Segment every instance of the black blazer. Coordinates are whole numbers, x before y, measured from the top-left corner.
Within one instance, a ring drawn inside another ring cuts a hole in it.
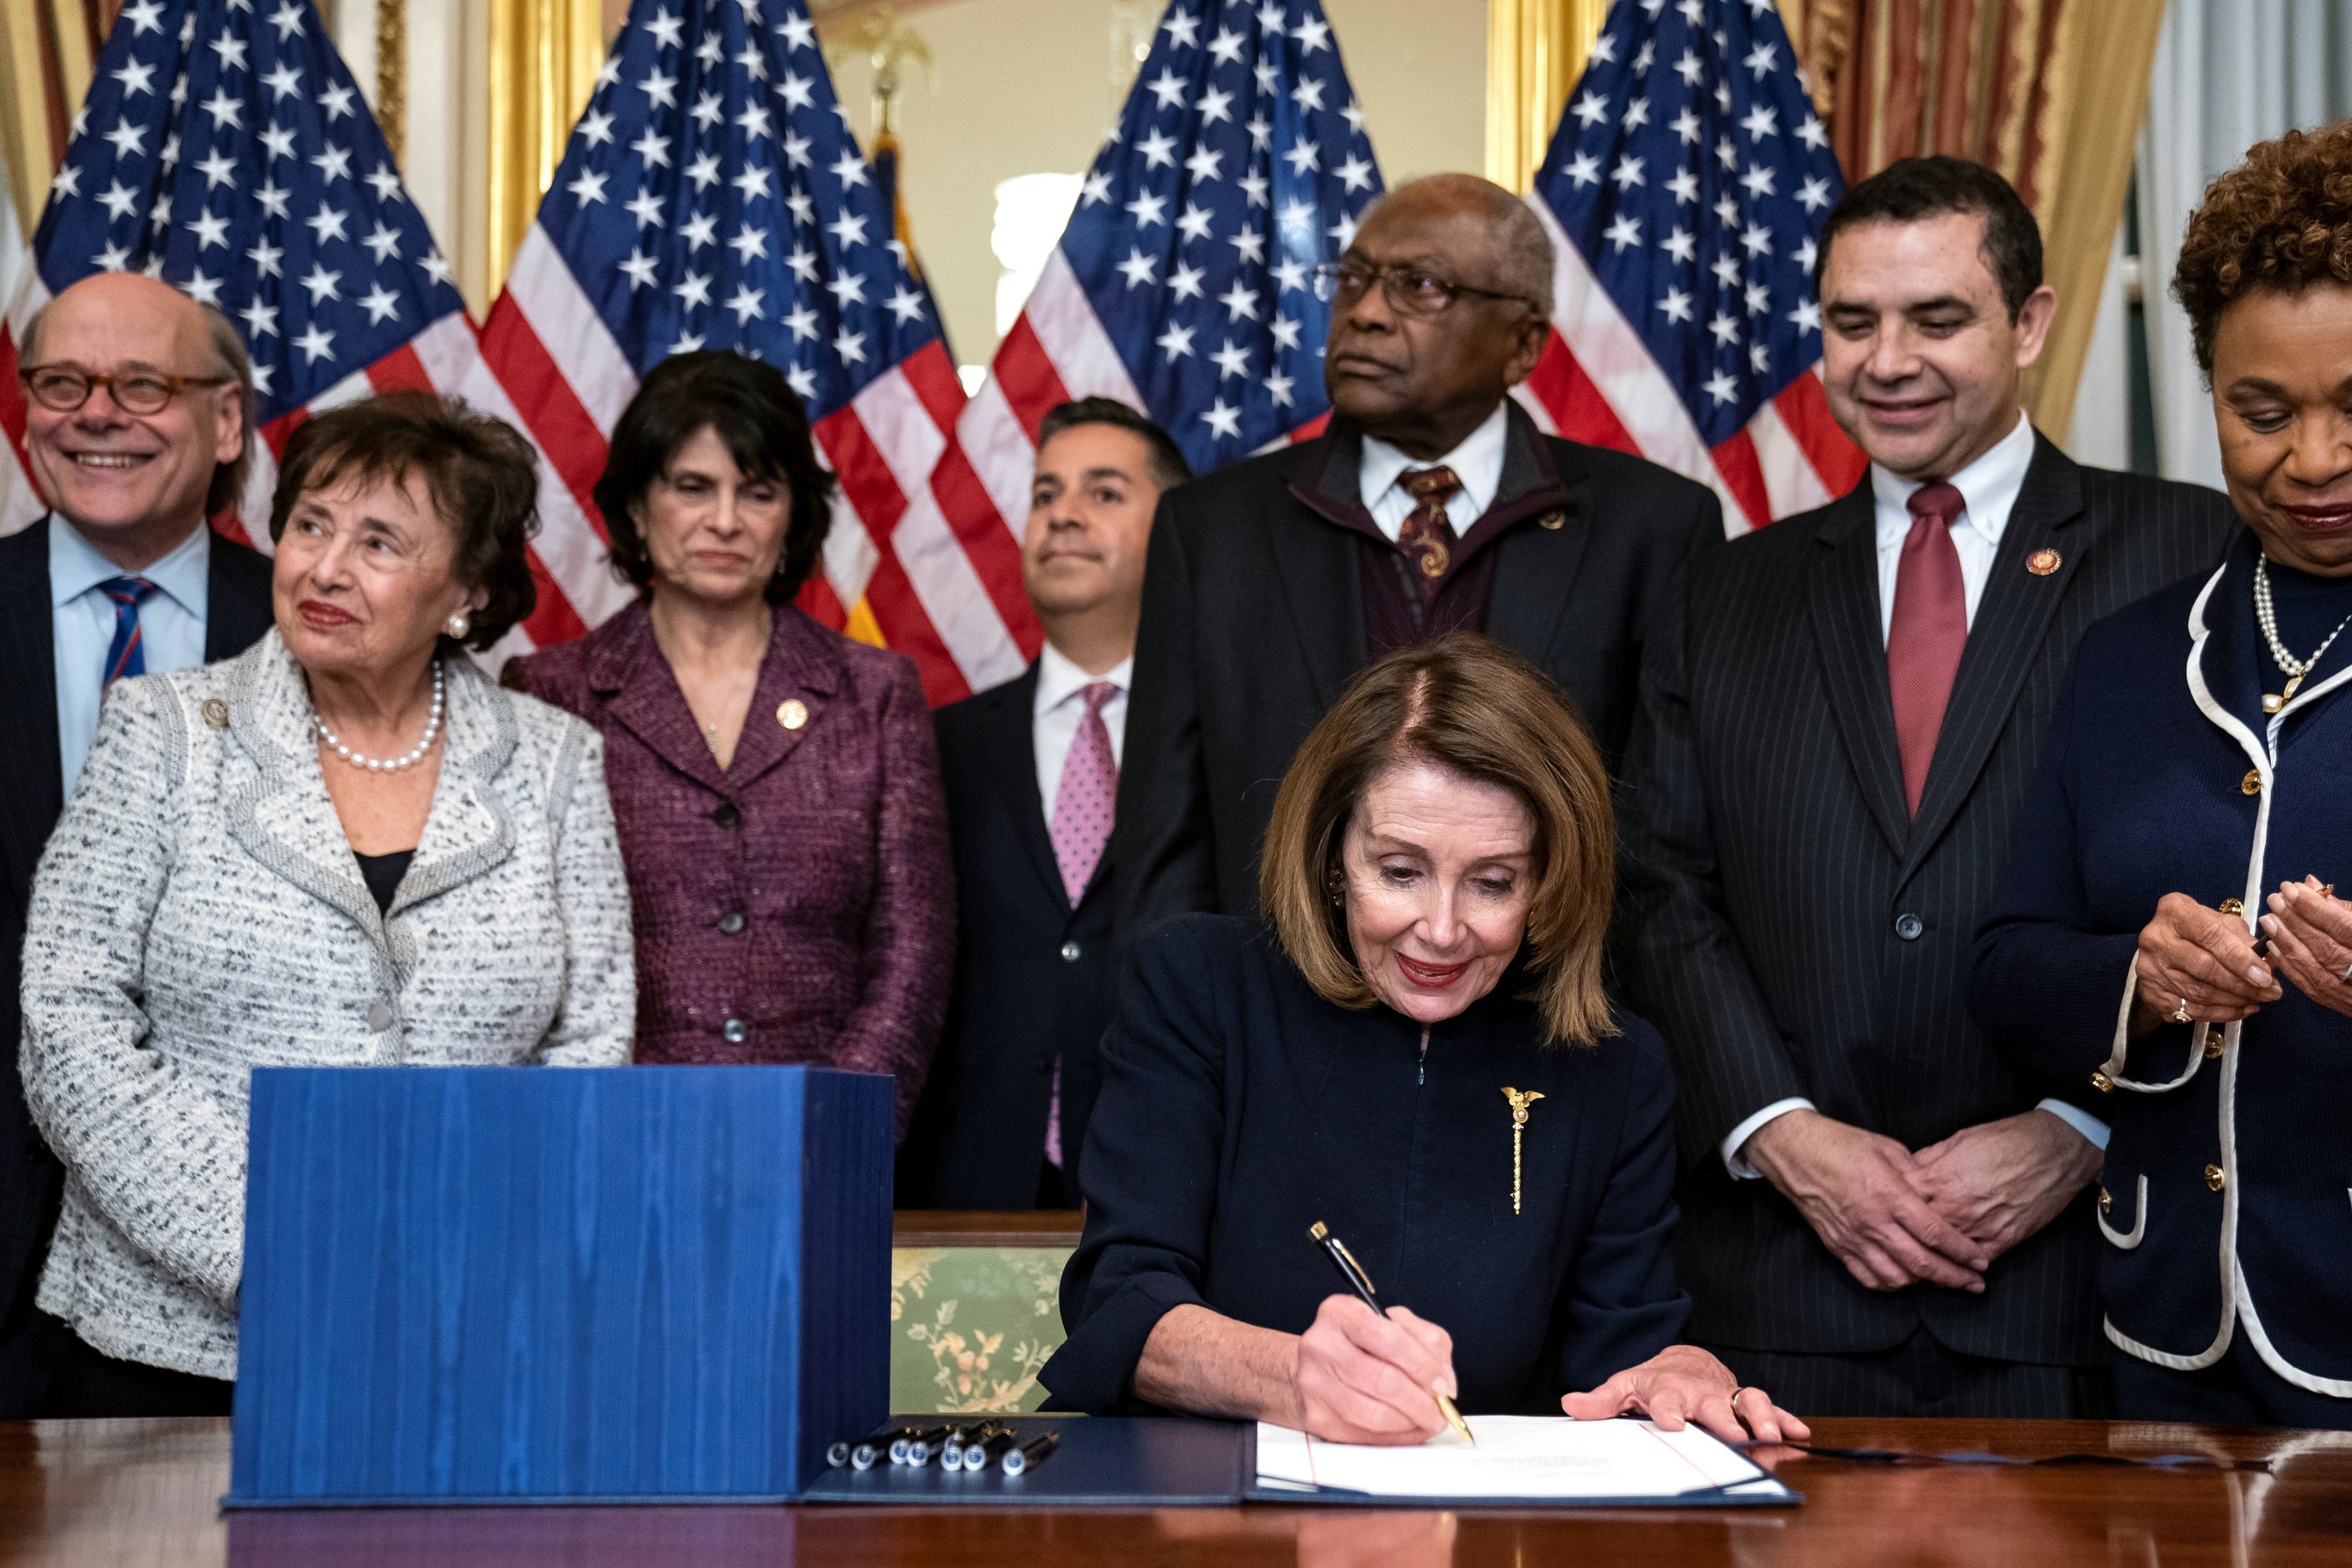
[[[1122,946],[1150,920],[1179,911],[1256,912],[1256,861],[1276,789],[1300,743],[1368,659],[1359,534],[1335,517],[1363,515],[1357,486],[1361,439],[1342,426],[1323,438],[1237,465],[1170,491],[1161,500],[1150,540],[1114,840],[1120,873],[1118,914]],[[1489,517],[1508,507],[1525,517],[1489,547],[1498,551],[1486,632],[1548,672],[1577,701],[1612,765],[1632,722],[1643,643],[1681,563],[1700,543],[1721,538],[1721,507],[1711,491],[1637,457],[1543,436],[1514,404],[1502,476]]]
[[[900,1155],[897,1203],[905,1207],[1022,1210],[1035,1206],[1055,1059],[1062,1061],[1062,1136],[1066,1167],[1079,1155],[1100,1081],[1098,1041],[1112,1010],[1112,862],[1107,852],[1078,905],[1070,905],[1052,849],[1035,769],[1033,733],[1036,665],[1015,679],[940,709],[934,715],[956,879],[959,932],[946,1032]]]
[[[1858,1354],[1896,1345],[1923,1322],[1943,1345],[1979,1356],[2064,1365],[2100,1361],[2089,1200],[1994,1263],[1980,1297],[1924,1285],[1889,1295],[1864,1290],[1767,1181],[1731,1181],[1717,1152],[1730,1129],[1773,1101],[1803,1095],[1824,1113],[1920,1148],[1966,1126],[2027,1111],[2043,1097],[2094,1100],[2086,1082],[2060,1084],[2025,1071],[2000,1053],[1966,1013],[1972,932],[1991,897],[2023,792],[2076,642],[2092,620],[2211,565],[2238,527],[2225,498],[2210,490],[2079,466],[2040,440],[1971,628],[1916,822],[1906,813],[1885,667],[1874,504],[1868,478],[1844,497],[1703,554],[1653,647],[1622,788],[1625,977],[1637,1008],[1664,1031],[1677,1072],[1685,1220],[1677,1249],[1700,1343],[1765,1351]]]
[[[46,517],[0,542],[0,1044],[7,1054],[0,1069],[0,1310],[14,1311],[30,1298],[59,1199],[60,1168],[35,1130],[26,1106],[18,1067],[20,964],[32,880],[42,849],[63,808],[47,555],[49,528],[64,524]],[[210,546],[205,655],[207,663],[236,656],[271,628],[271,562],[257,551],[215,536]]]
[[[1107,1077],[1080,1181],[1089,1206],[1085,1233],[1062,1278],[1061,1309],[1069,1337],[1039,1374],[1060,1408],[1133,1414],[1132,1372],[1153,1326],[1171,1308],[1192,1303],[1282,1333],[1302,1333],[1340,1282],[1307,1238],[1309,1225],[1323,1220],[1360,1259],[1386,1302],[1402,1304],[1451,1333],[1463,1409],[1559,1415],[1561,1394],[1589,1389],[1676,1341],[1688,1309],[1670,1263],[1673,1198],[1672,1081],[1654,1030],[1620,1013],[1620,1033],[1586,1047],[1549,1044],[1518,965],[1463,1013],[1429,1029],[1383,1007],[1350,1011],[1321,998],[1264,929],[1238,918],[1195,915],[1168,922],[1141,940],[1103,1050]],[[1539,1093],[1521,1138],[1521,1207],[1513,1212],[1512,1109],[1505,1087]]]

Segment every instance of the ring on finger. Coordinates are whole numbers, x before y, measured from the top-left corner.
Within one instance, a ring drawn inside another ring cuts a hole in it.
[[[2172,1021],[2184,1024],[2192,1021],[2187,998],[2184,995],[2179,1000],[2172,1015]]]

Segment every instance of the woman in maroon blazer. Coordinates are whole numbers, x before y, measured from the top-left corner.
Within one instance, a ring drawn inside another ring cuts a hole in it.
[[[942,1030],[954,936],[951,875],[930,719],[916,673],[907,658],[844,639],[792,606],[793,596],[818,564],[834,479],[817,462],[804,411],[778,370],[730,353],[695,351],[654,368],[617,423],[595,497],[608,526],[614,568],[644,595],[584,638],[513,660],[506,684],[577,714],[599,728],[634,906],[639,997],[635,1060],[642,1063],[808,1063],[896,1074],[900,1135]]]

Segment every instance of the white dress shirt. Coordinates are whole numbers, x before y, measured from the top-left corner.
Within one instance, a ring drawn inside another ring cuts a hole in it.
[[[2033,456],[2036,442],[2030,420],[2022,413],[2011,433],[1948,480],[1961,494],[1967,510],[1950,530],[1962,571],[1968,622],[1971,628],[2002,537]],[[1882,641],[1890,633],[1902,549],[1915,520],[1906,505],[1922,482],[1899,478],[1874,463],[1869,471],[1874,502]],[[1815,1108],[1808,1098],[1791,1097],[1768,1104],[1737,1124],[1719,1145],[1727,1166],[1736,1178],[1750,1179],[1760,1174],[1738,1155],[1743,1145],[1760,1127],[1792,1110]],[[2063,1101],[2043,1100],[2037,1108],[2050,1112],[2102,1150],[2107,1145],[2108,1126]]]
[[[1101,680],[1118,688],[1100,710],[1108,734],[1114,762],[1123,759],[1124,724],[1133,663],[1131,656],[1100,676],[1090,675],[1047,642],[1040,652],[1034,710],[1033,740],[1038,784],[1046,822],[1050,831],[1063,771],[1087,707],[1082,688]]]
[[[69,798],[81,771],[99,723],[106,662],[116,623],[116,606],[98,586],[118,576],[139,575],[157,587],[138,610],[144,672],[152,674],[199,666],[204,663],[211,528],[200,525],[184,543],[139,573],[127,573],[100,553],[65,518],[53,513],[49,518],[48,556],[56,696],[63,789]]]
[[[1447,499],[1447,519],[1458,538],[1489,509],[1498,488],[1505,455],[1507,423],[1507,400],[1452,451],[1430,463],[1412,458],[1390,444],[1367,436],[1363,439],[1360,475],[1360,498],[1384,536],[1394,544],[1416,503],[1399,481],[1407,469],[1434,466],[1449,467],[1463,486]]]

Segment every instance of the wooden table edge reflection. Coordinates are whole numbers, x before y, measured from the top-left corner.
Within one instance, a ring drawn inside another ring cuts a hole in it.
[[[2178,1454],[2270,1462],[2269,1471],[2093,1467],[1891,1467],[1795,1458],[1774,1467],[1808,1499],[1802,1508],[1760,1511],[1389,1510],[1276,1506],[1079,1509],[731,1505],[283,1511],[221,1515],[230,1446],[226,1421],[134,1421],[0,1425],[0,1551],[11,1564],[236,1564],[239,1567],[520,1568],[531,1564],[844,1564],[877,1563],[1134,1564],[1270,1568],[1453,1568],[1578,1560],[1641,1564],[1985,1563],[2294,1565],[2352,1562],[2352,1434],[2096,1423],[1824,1419],[1814,1424],[1821,1444],[1937,1453],[1983,1451],[2025,1458],[2077,1453]]]

